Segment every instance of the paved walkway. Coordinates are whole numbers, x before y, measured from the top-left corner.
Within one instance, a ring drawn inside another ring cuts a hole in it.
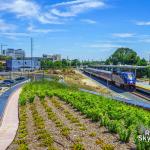
[[[17,89],[9,98],[8,103],[5,110],[1,126],[0,127],[0,150],[5,150],[11,143],[15,137],[17,129],[18,129],[19,120],[18,117],[18,103],[19,95],[21,91],[21,88]]]

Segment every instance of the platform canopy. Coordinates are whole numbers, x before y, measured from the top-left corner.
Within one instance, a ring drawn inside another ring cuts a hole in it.
[[[126,65],[91,65],[88,67],[99,68],[115,68],[128,69],[144,69],[150,67],[150,65],[146,66],[140,66]]]

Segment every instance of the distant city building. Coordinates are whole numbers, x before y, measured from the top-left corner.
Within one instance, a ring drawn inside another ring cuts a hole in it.
[[[49,55],[43,54],[43,58],[48,59],[54,62],[55,61],[61,61],[61,55],[57,54],[53,55]]]
[[[19,59],[17,58],[22,59],[24,56],[25,58],[25,51],[21,49],[15,49],[17,50],[13,49],[7,49],[2,51],[4,56],[8,56],[13,58],[11,59]]]
[[[6,66],[7,70],[14,71],[23,71],[23,70],[25,71],[36,70],[40,69],[41,66],[40,59],[35,57],[34,59],[33,57],[31,62],[31,58],[20,59],[16,60],[18,59],[7,60],[6,62]]]

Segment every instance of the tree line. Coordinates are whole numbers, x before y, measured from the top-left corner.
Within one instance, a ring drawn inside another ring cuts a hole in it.
[[[148,65],[148,61],[145,60],[147,59],[141,58],[140,58],[134,50],[129,48],[119,48],[106,60],[105,64],[109,65],[113,64],[111,65],[127,65],[142,66],[146,66]],[[149,76],[150,72],[148,68],[144,68],[146,69],[141,69],[137,70],[137,77]]]
[[[105,61],[88,61],[90,60],[81,61],[77,59],[72,60],[64,59],[60,61],[54,61],[56,62],[51,61],[48,59],[42,59],[41,62],[41,68],[44,69],[60,69],[64,68],[75,67],[83,65],[83,66],[96,65],[102,65],[100,64],[107,65],[128,65],[147,66],[148,64],[148,63],[144,58],[140,58],[135,51],[129,48],[119,48]],[[140,77],[145,76],[149,76],[149,69],[145,68],[147,69],[143,69],[137,70],[137,76]]]

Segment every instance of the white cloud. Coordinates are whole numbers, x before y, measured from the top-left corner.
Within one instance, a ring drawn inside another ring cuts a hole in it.
[[[46,29],[36,28],[32,25],[31,25],[26,29],[30,32],[37,33],[46,33],[44,34],[51,32],[61,32],[66,30],[58,29]]]
[[[68,2],[66,2],[58,3],[54,5],[50,5],[49,8],[45,8],[40,5],[35,1],[31,0],[0,0],[0,11],[7,13],[11,13],[15,14],[18,18],[23,17],[25,18],[38,20],[40,22],[44,24],[59,24],[63,22],[64,22],[64,17],[72,17],[84,12],[90,10],[90,9],[101,8],[105,7],[105,3],[101,0],[72,0]]]
[[[4,12],[5,11],[7,13],[14,13],[18,18],[23,17],[21,18],[25,17],[25,18],[38,20],[40,22],[46,24],[44,23],[48,24],[47,23],[55,24],[59,22],[58,19],[58,17],[50,15],[50,13],[48,16],[46,12],[43,12],[43,11],[40,5],[32,0],[7,0],[5,1],[0,1],[0,11]]]
[[[135,37],[133,36],[136,34],[130,33],[116,33],[112,34],[114,37],[125,38]]]
[[[95,24],[98,23],[94,20],[88,19],[82,19],[81,21],[85,23],[91,24]]]
[[[11,24],[6,23],[4,20],[0,19],[0,30],[1,32],[12,31],[16,29],[16,26]]]
[[[44,24],[63,24],[63,20],[62,20],[57,17],[52,15],[53,14],[48,13],[44,13],[43,15],[38,16],[38,21]]]
[[[91,0],[93,1],[89,0],[73,0],[75,1],[65,2],[59,3],[55,5],[53,5],[53,8],[49,11],[53,14],[60,17],[70,17],[75,16],[79,14],[89,10],[92,9],[99,8],[103,8],[107,5],[101,0]]]
[[[109,51],[114,49],[122,47],[122,45],[110,43],[108,42],[105,43],[103,42],[104,43],[100,42],[98,43],[83,45],[83,47],[84,47],[92,49],[97,49],[101,51],[101,52],[105,51]]]
[[[37,4],[32,1],[26,0],[7,0],[5,1],[4,1],[0,3],[1,5],[0,9],[1,11],[5,11],[5,10],[9,12],[16,13],[18,17],[22,16],[27,17],[31,17],[38,16],[40,8]]]
[[[30,37],[30,34],[23,32],[3,32],[5,33],[1,33],[1,35],[15,37]]]
[[[140,40],[140,42],[146,43],[150,43],[150,39],[144,39]]]
[[[88,45],[90,44],[84,45],[82,46],[89,49],[96,49],[102,52],[109,52],[114,49],[122,47],[122,45],[115,44],[109,43],[103,43],[99,42],[101,43],[96,43],[92,44]]]
[[[150,21],[140,21],[136,22],[136,25],[143,26],[150,26]]]
[[[96,48],[110,48],[108,49],[113,48],[117,48],[122,46],[120,45],[108,43],[98,43],[96,44],[92,44],[87,47]]]

